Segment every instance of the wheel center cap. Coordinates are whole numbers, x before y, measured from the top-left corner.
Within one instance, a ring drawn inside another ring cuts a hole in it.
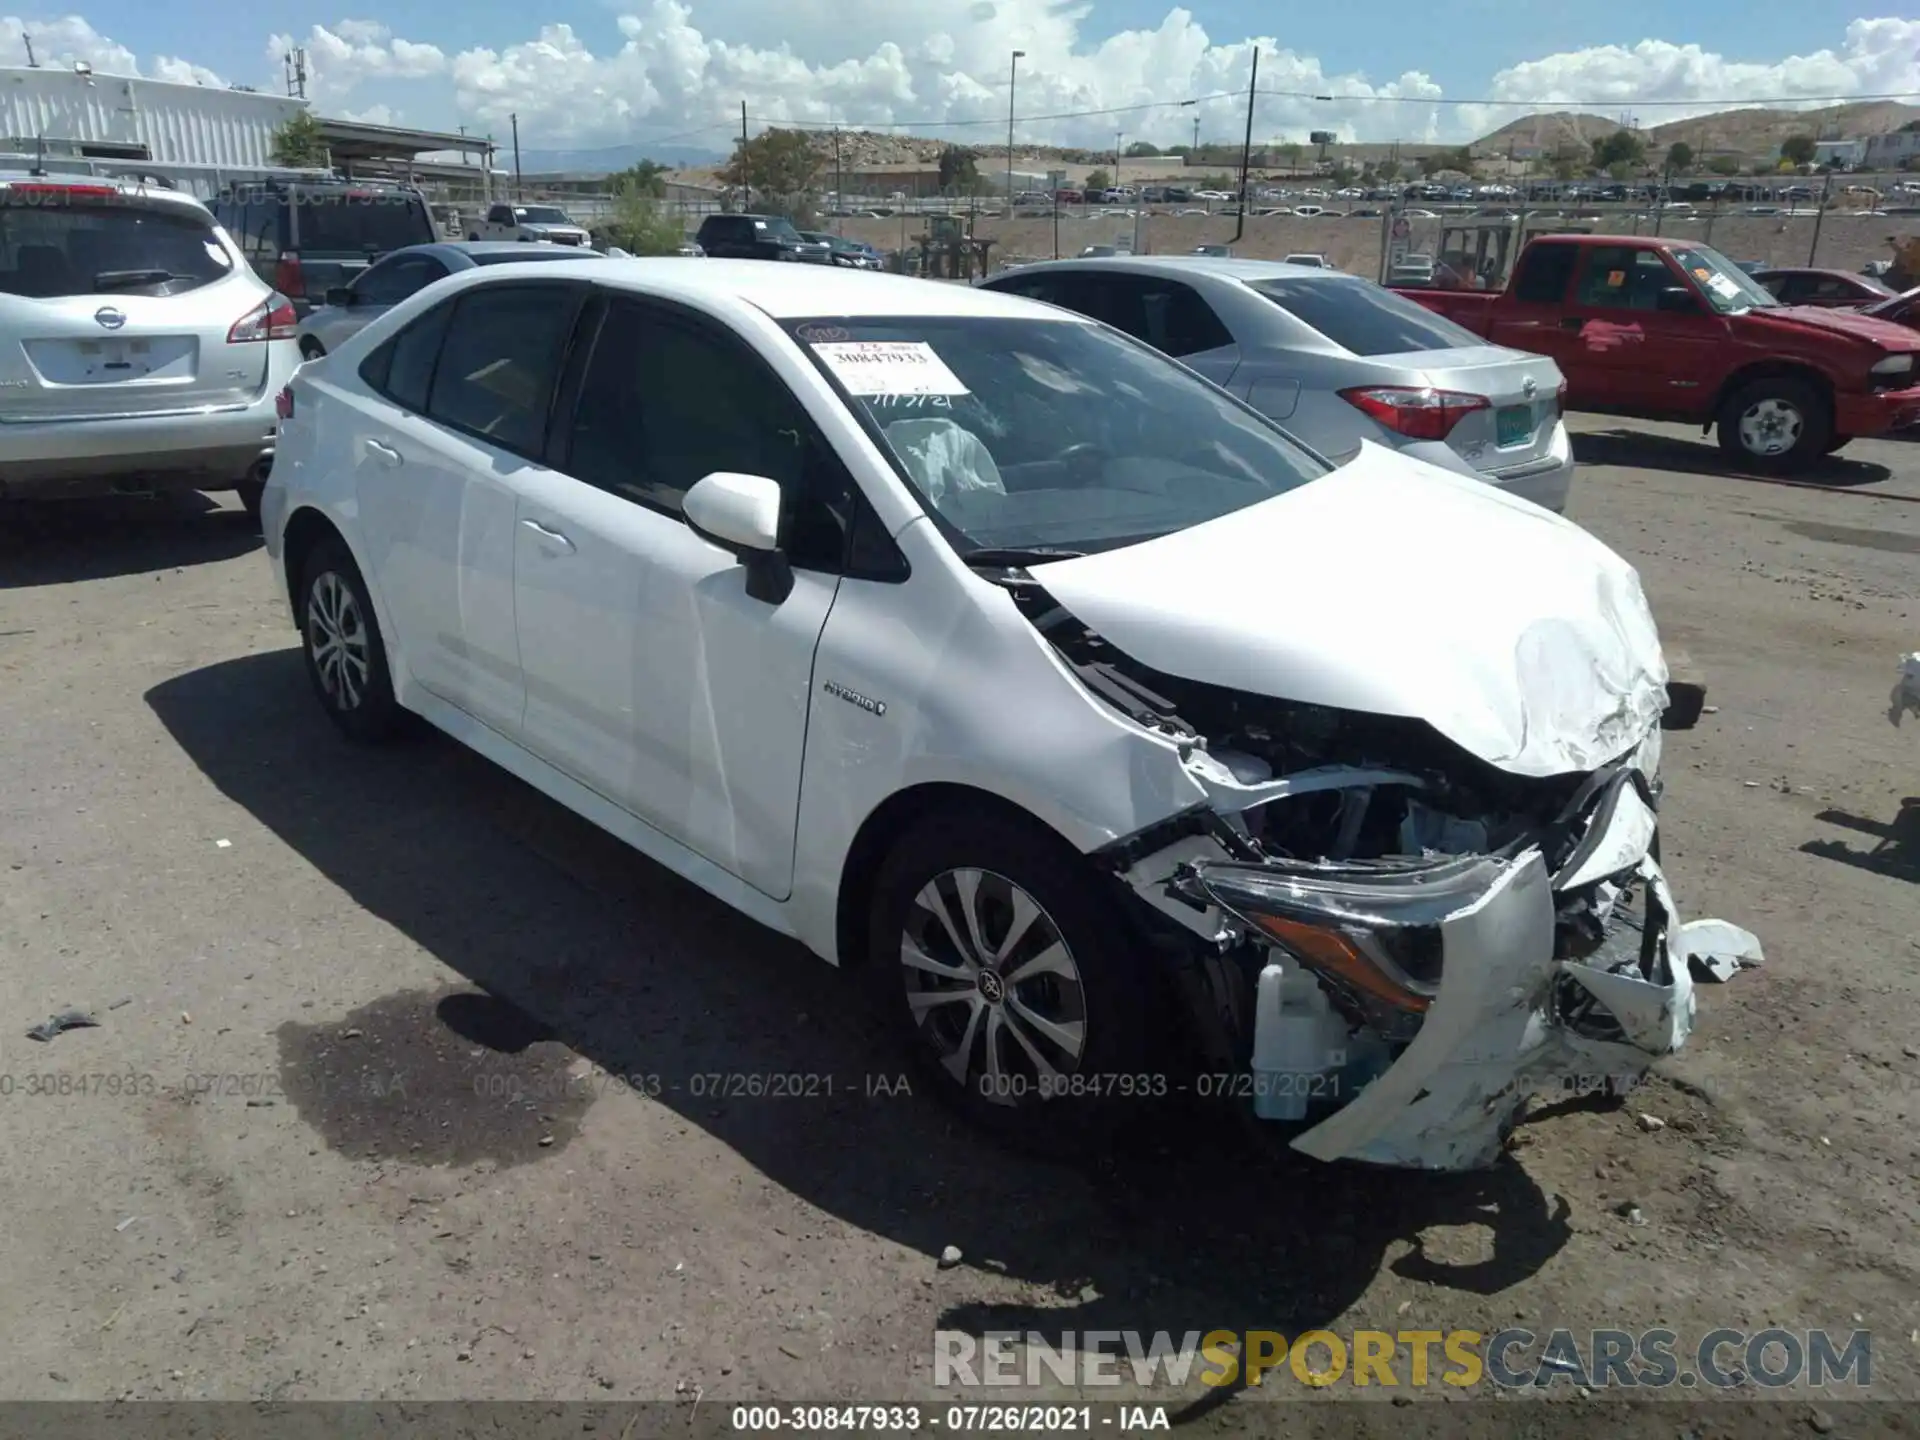
[[[982,969],[978,976],[976,983],[980,994],[988,1003],[997,1005],[1006,998],[1006,984],[998,973],[990,969]]]

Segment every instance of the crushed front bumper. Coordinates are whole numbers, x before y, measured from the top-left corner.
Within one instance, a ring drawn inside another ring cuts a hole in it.
[[[1560,847],[1555,870],[1538,843],[1485,860],[1478,868],[1489,879],[1424,928],[1439,932],[1438,983],[1425,995],[1406,997],[1391,1062],[1355,1083],[1339,1080],[1316,1092],[1340,1105],[1292,1138],[1293,1147],[1312,1157],[1434,1170],[1470,1170],[1493,1163],[1527,1099],[1537,1093],[1620,1093],[1638,1081],[1655,1060],[1682,1047],[1694,1025],[1696,979],[1723,980],[1762,959],[1754,936],[1721,920],[1682,924],[1653,849],[1655,822],[1646,787],[1623,770],[1597,789],[1571,845]],[[1194,858],[1204,841],[1193,840],[1170,883],[1175,892],[1219,907],[1209,913],[1228,932],[1241,922],[1243,936],[1339,985],[1352,977],[1332,974],[1325,954],[1270,938],[1304,931],[1298,920],[1260,921],[1259,902],[1246,898],[1264,886],[1277,915],[1324,885],[1343,897],[1326,911],[1328,935],[1361,936],[1370,923],[1365,891],[1377,887],[1383,915],[1433,874],[1458,873],[1458,860],[1410,858],[1397,867]],[[1266,1014],[1256,1009],[1249,1038],[1255,1055],[1265,1049]],[[1365,943],[1344,953],[1361,961]]]

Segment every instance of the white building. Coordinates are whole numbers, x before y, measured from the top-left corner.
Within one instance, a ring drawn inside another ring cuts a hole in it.
[[[1851,168],[1861,166],[1866,158],[1869,142],[1862,138],[1850,139],[1829,139],[1816,141],[1813,164],[1817,167],[1831,164],[1842,167]]]
[[[1864,160],[1867,167],[1876,170],[1892,170],[1901,168],[1905,163],[1920,156],[1920,132],[1902,130],[1887,134],[1876,135],[1868,138]]]
[[[0,67],[0,153],[32,155],[43,145],[46,153],[114,160],[148,160],[161,165],[246,170],[269,168],[274,134],[286,121],[308,109],[308,101],[277,95],[95,73],[84,68]]]

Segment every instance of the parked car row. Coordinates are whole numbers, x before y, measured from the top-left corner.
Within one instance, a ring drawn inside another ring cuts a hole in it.
[[[1655,809],[1667,673],[1647,601],[1632,567],[1570,521],[1416,457],[1420,444],[1368,445],[1337,467],[1200,369],[1231,347],[1267,382],[1269,349],[1290,342],[1372,391],[1444,364],[1502,401],[1543,362],[1494,353],[1409,302],[1325,271],[1212,260],[1045,265],[1006,278],[1061,288],[1150,341],[1008,289],[719,259],[472,266],[412,295],[297,372],[281,396],[280,452],[262,504],[267,553],[300,637],[315,699],[347,737],[371,744],[415,714],[757,921],[855,973],[932,1088],[986,1126],[1056,1152],[1097,1142],[1197,1070],[1305,1155],[1445,1170],[1491,1164],[1527,1095],[1581,1072],[1634,1076],[1689,1035],[1696,978],[1729,976],[1759,945],[1733,926],[1682,923],[1657,859]],[[1562,432],[1535,387],[1527,443]]]

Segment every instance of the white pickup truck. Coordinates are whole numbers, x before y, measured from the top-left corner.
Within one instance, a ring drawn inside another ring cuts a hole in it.
[[[476,228],[467,235],[469,240],[513,240],[585,246],[590,242],[589,233],[558,207],[545,205],[525,205],[498,203],[490,206]]]

